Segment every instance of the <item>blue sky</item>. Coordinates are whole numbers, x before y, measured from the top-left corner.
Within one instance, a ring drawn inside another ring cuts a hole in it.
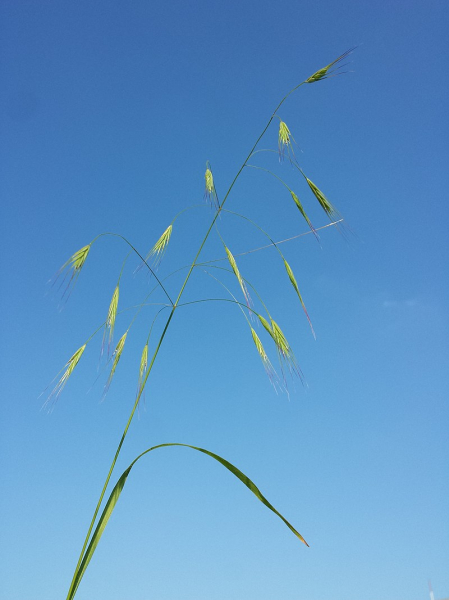
[[[338,208],[352,232],[346,240],[334,227],[323,230],[319,245],[311,234],[281,245],[295,273],[317,335],[315,342],[277,254],[267,249],[238,258],[241,272],[254,284],[292,344],[307,384],[290,382],[290,395],[273,393],[241,312],[229,303],[203,303],[177,311],[148,382],[145,405],[133,421],[118,462],[114,482],[136,455],[156,443],[178,442],[202,446],[228,459],[246,473],[311,544],[308,549],[242,485],[212,459],[182,448],[158,450],[135,467],[77,594],[77,599],[207,599],[416,600],[427,597],[430,577],[437,599],[449,595],[448,339],[447,224],[444,212],[448,185],[447,2],[251,2],[64,2],[3,1],[1,9],[2,316],[2,529],[0,595],[7,600],[54,600],[64,597],[103,481],[135,398],[139,358],[155,309],[148,306],[133,326],[108,396],[100,402],[107,371],[99,362],[101,335],[92,341],[50,415],[41,409],[44,397],[37,397],[73,353],[104,320],[127,247],[117,239],[103,238],[94,244],[69,302],[46,283],[71,254],[103,231],[121,233],[145,254],[181,209],[200,204],[178,219],[159,274],[162,278],[192,260],[213,214],[203,201],[205,161],[211,162],[219,196],[223,195],[279,100],[294,86],[354,45],[348,74],[302,88],[285,102],[279,114],[293,132],[300,166]],[[308,231],[285,188],[265,172],[245,169],[228,199],[226,208],[246,214],[279,241]],[[300,197],[316,227],[328,222],[298,172],[267,152],[252,161],[284,178]],[[235,255],[266,244],[256,229],[230,215],[221,217],[219,230]],[[121,281],[120,308],[139,304],[154,284],[130,256]],[[226,292],[200,269],[187,286],[183,300],[224,297]],[[204,261],[224,257],[222,243],[214,235],[203,250]],[[277,149],[277,125],[273,123],[259,147]],[[132,310],[118,316],[115,340],[128,328]],[[175,296],[183,280],[179,274],[168,281],[169,292]],[[223,280],[241,300],[235,279],[223,273]],[[154,328],[153,349],[162,329],[163,317]],[[270,342],[257,328],[267,350]]]

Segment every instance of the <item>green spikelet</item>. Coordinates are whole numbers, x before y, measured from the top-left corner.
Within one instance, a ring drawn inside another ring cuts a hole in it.
[[[118,342],[114,351],[113,358],[112,356],[113,362],[112,367],[107,381],[104,390],[103,395],[103,399],[108,391],[110,386],[122,353],[123,351],[128,331],[126,331],[122,336]]]
[[[54,388],[50,394],[44,405],[45,408],[52,400],[56,401],[58,398],[78,363],[86,347],[86,343],[73,354],[64,366],[65,370],[63,374]]]
[[[283,364],[287,365],[289,371],[292,375],[294,373],[301,377],[301,373],[300,372],[292,349],[285,336],[277,323],[271,318],[271,327],[273,334],[273,338],[276,344],[281,365]]]
[[[61,287],[66,279],[67,275],[71,273],[69,281],[62,295],[64,297],[69,290],[70,286],[75,284],[85,263],[90,250],[91,244],[90,244],[83,247],[73,254],[59,270],[57,273],[54,281],[56,281],[65,270],[66,274],[60,286]]]
[[[315,196],[321,206],[331,220],[339,217],[339,214],[326,197],[321,191],[310,179],[306,177],[306,180],[311,190]]]
[[[288,276],[293,287],[300,301],[305,314],[309,323],[313,336],[316,338],[314,330],[309,316],[305,305],[300,292],[296,279],[292,270],[290,266],[284,258],[284,263]]]
[[[277,379],[277,376],[266,353],[262,344],[254,329],[251,326],[251,331],[253,339],[260,357],[262,361],[264,368],[269,378],[274,387]]]
[[[289,157],[290,157],[290,152],[294,159],[294,152],[292,142],[295,141],[288,127],[285,122],[281,121],[280,122],[278,137],[279,158],[283,160],[286,150]]]
[[[145,262],[148,262],[150,259],[154,259],[153,263],[154,269],[158,267],[165,253],[172,234],[172,225],[170,224],[169,226],[163,233],[154,246],[150,250],[145,258]]]
[[[104,346],[106,337],[109,331],[108,340],[108,355],[113,339],[113,335],[114,331],[117,312],[118,308],[119,294],[119,285],[117,285],[114,291],[109,308],[107,317],[105,325],[105,330],[103,335],[102,352],[103,353]]]
[[[214,180],[211,168],[208,160],[206,164],[205,181],[205,191],[204,196],[206,200],[208,200],[218,211],[219,205],[218,196],[215,187]]]
[[[148,342],[144,347],[142,353],[140,364],[138,384],[138,393],[142,392],[141,391],[147,367],[148,361]]]
[[[228,248],[224,245],[228,260],[235,275],[236,276],[245,298],[248,308],[252,305],[251,299],[244,281],[240,273],[236,262],[234,257]]]
[[[317,239],[318,239],[318,235],[310,220],[305,211],[297,195],[291,189],[290,191],[291,195],[294,202],[303,217],[306,221],[311,230]]]
[[[261,315],[259,314],[258,316],[261,323],[266,330],[275,342],[276,341],[271,327],[267,320]]]
[[[319,70],[307,79],[305,83],[313,83],[329,77],[335,74],[336,69],[332,70],[332,67],[339,63],[343,60],[351,53],[352,53],[355,48],[351,48],[344,53],[325,67]]]

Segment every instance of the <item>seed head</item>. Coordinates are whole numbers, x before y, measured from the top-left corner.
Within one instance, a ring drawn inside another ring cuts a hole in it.
[[[290,191],[291,195],[293,200],[294,200],[295,204],[303,217],[304,218],[317,239],[319,239],[316,231],[312,224],[303,207],[297,195],[291,190]]]
[[[277,374],[272,366],[270,361],[257,334],[251,326],[251,331],[253,339],[260,357],[262,361],[264,368],[272,384],[276,388],[276,384],[278,380]]]
[[[299,289],[296,279],[292,270],[290,266],[284,258],[284,263],[288,276],[297,295],[300,301],[305,314],[309,323],[313,336],[316,338],[311,321],[301,295]]]
[[[301,372],[298,366],[292,349],[285,336],[277,323],[271,318],[271,327],[273,334],[273,338],[276,345],[282,370],[285,364],[292,375],[295,374],[301,378]]]
[[[59,287],[61,287],[69,274],[71,274],[69,281],[63,293],[62,298],[68,293],[67,297],[70,296],[69,288],[74,286],[89,253],[91,245],[90,244],[83,247],[73,254],[59,270],[56,275],[54,282],[61,276],[64,271],[66,271],[64,277]]]
[[[278,139],[279,157],[281,161],[284,158],[285,150],[287,150],[287,153],[291,161],[291,154],[295,159],[292,141],[295,141],[288,127],[284,121],[280,121]]]
[[[110,386],[116,369],[122,354],[124,347],[128,331],[126,331],[122,336],[117,344],[112,357],[113,361],[112,367],[107,381],[103,393],[103,400],[106,395],[108,391]]]
[[[218,211],[219,205],[218,198],[215,187],[213,175],[211,170],[210,163],[208,162],[206,163],[205,182],[205,191],[204,195],[205,199],[211,203],[211,206],[215,206]]]
[[[274,335],[271,327],[267,320],[261,315],[259,314],[258,316],[261,323],[266,330],[275,342],[275,340]]]
[[[240,273],[236,262],[234,257],[228,248],[224,245],[227,256],[229,262],[234,273],[237,278],[245,298],[248,308],[252,307],[252,302],[245,283]]]
[[[317,186],[308,178],[306,176],[306,180],[311,190],[315,196],[321,206],[331,220],[332,220],[340,216],[338,212],[332,205],[330,202]]]
[[[119,285],[117,285],[114,291],[109,308],[104,330],[102,346],[102,353],[103,355],[104,346],[107,333],[109,330],[108,343],[108,355],[113,340],[113,336],[116,318],[118,306],[119,296]]]
[[[170,224],[169,226],[163,233],[156,243],[151,249],[148,253],[145,258],[145,262],[147,262],[151,259],[153,259],[153,268],[157,269],[160,264],[165,253],[172,234],[172,225]]]
[[[320,80],[329,78],[334,75],[337,75],[336,71],[345,65],[340,65],[336,70],[331,68],[336,65],[346,58],[350,54],[354,51],[355,47],[350,49],[345,52],[340,56],[325,67],[319,70],[307,79],[305,83],[313,83]]]
[[[148,359],[148,342],[144,347],[142,353],[140,364],[139,374],[138,385],[138,392],[136,393],[140,393],[142,388],[143,382],[147,367]]]
[[[73,372],[79,361],[85,349],[86,345],[85,344],[77,350],[71,357],[67,362],[64,367],[65,371],[52,391],[44,404],[44,407],[47,407],[52,401],[56,402],[60,395],[68,380],[70,376]]]

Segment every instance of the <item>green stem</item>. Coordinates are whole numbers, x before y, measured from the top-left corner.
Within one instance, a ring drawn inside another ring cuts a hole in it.
[[[302,82],[285,95],[273,112],[261,134],[260,134],[231,183],[222,202],[217,211],[196,254],[176,299],[173,303],[168,293],[153,271],[153,274],[168,298],[172,306],[170,313],[143,381],[124,430],[110,467],[92,518],[74,574],[66,600],[72,600],[76,592],[79,583],[78,574],[86,548],[108,485],[123,444],[148,378],[178,304],[202,250],[225,203],[236,182],[258,144],[261,139],[269,127],[277,112],[288,96],[306,82]],[[103,235],[113,235],[122,239],[138,254],[137,250],[124,237],[119,234],[108,233]]]
[[[115,233],[111,232],[105,232],[98,235],[92,240],[91,245],[99,238],[103,236],[108,236],[117,237],[123,240],[137,255],[142,261],[152,274],[167,297],[172,307],[173,306],[173,302],[170,296],[160,280],[157,276],[155,272],[150,266],[142,255],[138,251],[125,237],[120,234]]]

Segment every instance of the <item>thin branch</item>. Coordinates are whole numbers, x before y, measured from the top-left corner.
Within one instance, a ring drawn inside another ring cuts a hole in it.
[[[250,250],[241,253],[237,253],[233,256],[241,256],[249,254],[281,244],[304,236],[313,233],[312,231],[308,231],[292,237],[263,246]],[[343,221],[343,218],[328,224],[315,229],[317,231],[324,229],[331,226],[334,226]],[[225,261],[228,259],[224,256],[223,258],[215,259],[200,264],[203,265],[216,262]]]

